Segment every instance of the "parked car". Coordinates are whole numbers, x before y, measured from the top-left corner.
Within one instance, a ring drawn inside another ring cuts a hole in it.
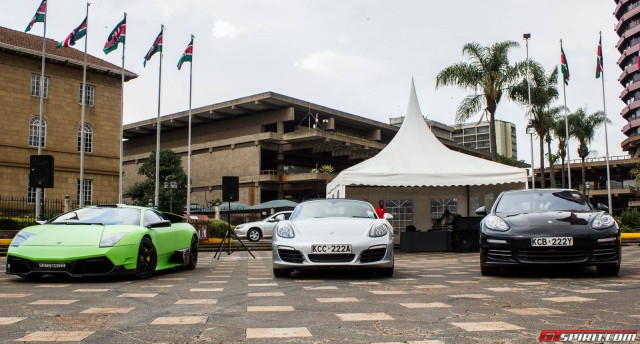
[[[250,241],[254,242],[258,241],[263,238],[271,238],[273,234],[273,230],[278,220],[276,219],[279,215],[283,215],[283,219],[288,219],[292,212],[293,211],[283,211],[274,214],[260,221],[252,222],[241,224],[235,227],[234,232],[239,238],[246,238]]]
[[[526,265],[548,266],[553,265],[582,266],[595,266],[599,275],[618,275],[621,263],[621,251],[620,232],[618,226],[605,205],[599,204],[595,208],[581,192],[567,189],[532,189],[507,191],[500,194],[489,213],[482,207],[477,210],[478,214],[486,215],[481,222],[480,245],[480,256],[481,274],[486,275],[497,275],[502,267]]]
[[[193,226],[185,222],[182,216],[160,212],[149,208],[120,205],[102,205],[82,208],[61,215],[43,224],[25,228],[16,235],[9,246],[6,262],[6,273],[28,278],[39,278],[46,274],[66,275],[76,277],[130,273],[139,278],[147,278],[156,271],[179,267],[195,269],[198,257],[198,236]]]
[[[378,218],[372,205],[363,201],[340,199],[323,199],[300,203],[294,210],[289,220],[281,219],[276,226],[272,244],[273,273],[275,277],[287,277],[295,269],[324,268],[358,268],[375,269],[381,276],[392,277],[394,268],[393,239],[393,230],[388,220],[394,218],[387,213],[382,220]]]

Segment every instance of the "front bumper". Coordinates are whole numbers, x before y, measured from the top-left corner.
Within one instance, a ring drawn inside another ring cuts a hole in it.
[[[273,269],[297,269],[320,268],[390,268],[394,266],[394,261],[393,246],[392,242],[387,240],[358,244],[351,244],[352,248],[352,253],[328,254],[312,253],[312,243],[288,243],[284,239],[273,243],[272,247],[273,263]]]
[[[621,261],[621,243],[619,233],[617,236],[607,235],[574,236],[574,246],[562,247],[535,247],[531,245],[531,237],[513,237],[502,235],[490,235],[482,233],[480,239],[480,252],[481,264],[485,266],[541,265],[581,265],[585,266],[606,265],[619,265]],[[597,241],[602,238],[606,241]],[[507,243],[499,243],[503,240]]]
[[[29,246],[11,247],[7,255],[6,264],[6,273],[27,277],[31,275],[50,274],[65,275],[74,277],[110,275],[134,272],[137,264],[137,245],[127,245],[108,248],[80,247]]]

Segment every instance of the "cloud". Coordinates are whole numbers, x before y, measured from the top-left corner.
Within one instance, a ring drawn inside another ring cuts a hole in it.
[[[375,71],[378,67],[375,62],[366,57],[344,54],[330,50],[326,50],[312,53],[294,62],[294,67],[325,76],[330,76],[343,74],[362,73],[369,73]]]
[[[237,37],[250,31],[245,27],[240,27],[235,25],[230,22],[223,20],[216,20],[214,23],[212,34],[214,38],[219,39],[232,39]]]

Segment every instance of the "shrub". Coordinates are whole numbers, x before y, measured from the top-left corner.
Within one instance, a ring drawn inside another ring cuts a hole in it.
[[[640,212],[636,209],[630,209],[623,211],[620,217],[620,227],[623,232],[635,232],[640,231]]]
[[[0,219],[0,230],[19,230],[26,227],[36,225],[35,219],[26,217],[14,217],[8,218]]]
[[[210,220],[210,224],[211,228],[210,235],[211,238],[223,238],[229,226],[228,222],[227,222],[223,220],[213,218],[211,219]],[[231,226],[232,231],[235,227],[236,226]]]

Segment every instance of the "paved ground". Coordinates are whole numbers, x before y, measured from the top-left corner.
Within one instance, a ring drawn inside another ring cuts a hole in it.
[[[599,279],[591,269],[527,271],[504,277],[487,278],[480,275],[477,254],[435,253],[413,254],[396,254],[396,275],[388,280],[364,273],[344,272],[320,272],[296,274],[286,279],[274,279],[271,274],[270,252],[257,252],[255,260],[240,252],[213,261],[213,253],[202,253],[199,267],[194,271],[178,271],[159,274],[143,282],[120,279],[81,280],[45,278],[35,283],[12,276],[0,276],[0,342],[15,342],[64,340],[97,343],[185,343],[189,342],[258,343],[286,342],[337,343],[536,343],[541,329],[638,329],[640,320],[640,247],[623,247],[624,264],[619,277]]]

